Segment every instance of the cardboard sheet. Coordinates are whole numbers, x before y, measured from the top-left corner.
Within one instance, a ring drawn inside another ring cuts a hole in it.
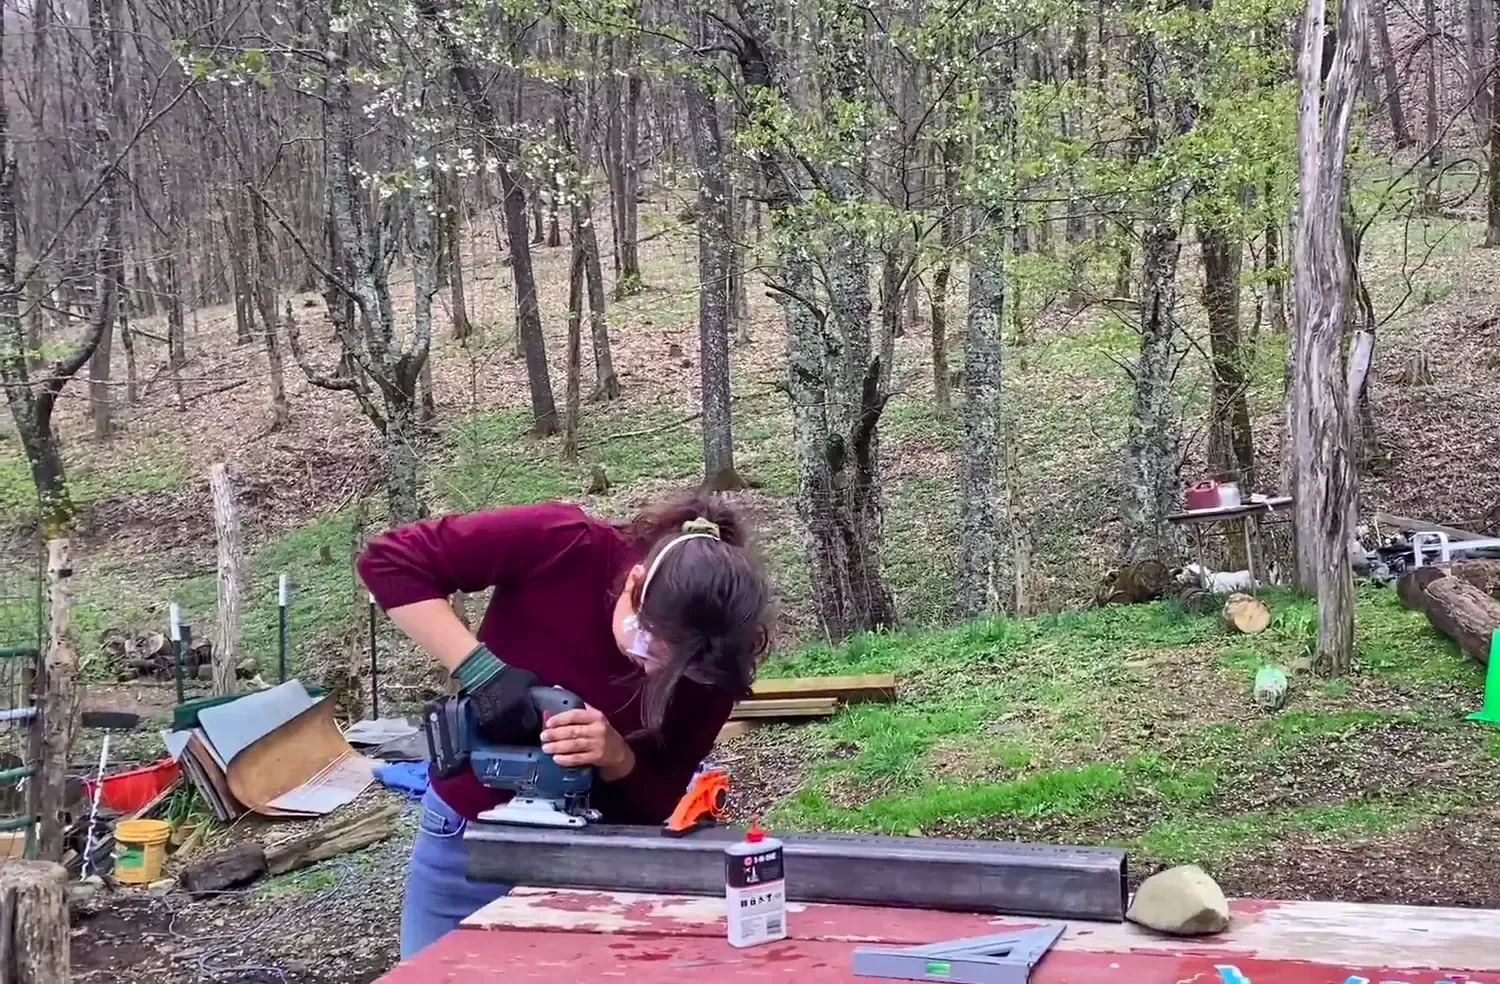
[[[322,698],[251,743],[228,761],[227,778],[235,798],[257,813],[276,816],[325,814],[355,799],[373,780],[373,763],[356,752],[341,734],[334,719],[332,702]]]
[[[267,690],[247,694],[232,701],[199,711],[199,722],[223,762],[232,764],[238,756],[257,741],[295,718],[314,705],[314,700],[298,680],[293,679]]]

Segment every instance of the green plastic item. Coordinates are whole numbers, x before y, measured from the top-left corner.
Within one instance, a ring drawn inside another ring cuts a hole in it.
[[[175,706],[172,713],[172,730],[176,731],[196,727],[198,723],[198,715],[202,710],[226,703],[246,694],[234,694],[194,699]],[[310,697],[323,697],[326,693],[326,688],[320,685],[312,685],[305,688]]]
[[[1483,704],[1480,711],[1468,715],[1467,720],[1492,724],[1500,724],[1500,630],[1496,630],[1492,635],[1491,645],[1487,667],[1486,680]]]
[[[1278,710],[1285,704],[1288,692],[1288,681],[1284,671],[1280,667],[1267,665],[1260,668],[1256,674],[1253,686],[1253,694],[1257,703],[1267,710]]]

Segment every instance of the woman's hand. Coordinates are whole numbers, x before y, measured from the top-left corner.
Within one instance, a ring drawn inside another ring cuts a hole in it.
[[[562,712],[545,720],[540,736],[543,752],[553,757],[557,764],[564,767],[596,766],[605,782],[621,779],[635,768],[634,752],[599,710],[589,706],[580,709]]]

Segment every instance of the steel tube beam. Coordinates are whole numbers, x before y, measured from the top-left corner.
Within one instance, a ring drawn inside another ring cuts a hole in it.
[[[1068,919],[1122,921],[1125,909],[1127,860],[1124,850],[917,837],[869,836],[806,833],[779,837],[785,842],[788,900],[866,904]],[[709,828],[681,838],[664,837],[656,827],[593,825],[583,828],[547,828],[473,822],[466,829],[469,877],[512,885],[720,896],[724,889],[724,847],[743,835],[733,828]]]

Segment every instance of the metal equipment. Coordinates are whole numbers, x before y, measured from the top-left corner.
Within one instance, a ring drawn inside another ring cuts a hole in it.
[[[949,982],[953,984],[1027,984],[1031,970],[1063,933],[1065,926],[1053,925],[1030,930],[988,936],[964,938],[931,944],[900,948],[857,946],[853,954],[853,973],[858,976]]]
[[[1126,852],[1116,848],[1051,846],[938,838],[797,833],[784,837],[789,901],[851,903],[1119,922],[1125,911]],[[712,825],[685,837],[663,837],[661,827],[594,824],[565,830],[479,822],[469,824],[464,834],[470,878],[527,886],[717,896],[723,893],[725,845],[742,839],[744,830]]]
[[[586,767],[561,767],[537,745],[497,745],[484,741],[466,695],[457,695],[429,703],[424,710],[424,729],[434,770],[439,777],[453,776],[467,764],[483,786],[515,793],[510,801],[480,814],[479,819],[489,823],[544,827],[582,827],[601,818],[599,812],[589,806],[594,769]],[[558,687],[533,686],[529,695],[543,718],[585,706],[572,692]]]

